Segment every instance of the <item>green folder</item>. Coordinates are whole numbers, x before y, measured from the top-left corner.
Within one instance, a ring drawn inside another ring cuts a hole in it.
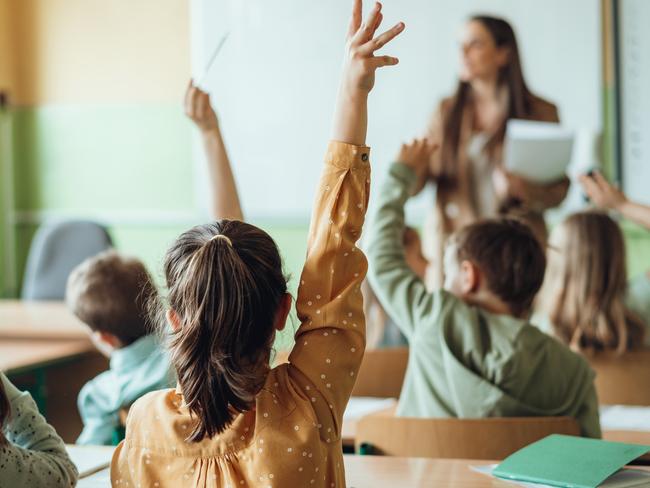
[[[514,453],[495,468],[492,474],[500,478],[567,488],[595,488],[628,463],[650,451],[650,446],[644,446],[562,435],[551,435]]]

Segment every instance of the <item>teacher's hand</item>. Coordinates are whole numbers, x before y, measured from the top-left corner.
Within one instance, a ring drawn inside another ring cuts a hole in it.
[[[416,174],[418,183],[426,178],[432,154],[439,147],[425,138],[421,139],[413,139],[410,143],[402,145],[396,161],[405,165],[412,169]]]

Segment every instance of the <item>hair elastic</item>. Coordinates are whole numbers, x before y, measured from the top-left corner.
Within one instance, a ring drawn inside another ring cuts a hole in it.
[[[221,239],[225,240],[229,246],[230,245],[232,248],[232,242],[228,236],[221,234],[216,234],[209,240]]]

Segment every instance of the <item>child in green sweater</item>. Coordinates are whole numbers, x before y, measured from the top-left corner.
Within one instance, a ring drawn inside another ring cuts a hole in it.
[[[593,373],[585,359],[528,323],[532,303],[543,281],[546,263],[544,251],[530,229],[518,221],[505,219],[485,220],[467,226],[452,236],[447,244],[444,260],[445,283],[443,289],[431,292],[407,264],[403,245],[404,207],[417,181],[417,174],[425,168],[434,149],[425,139],[404,146],[378,195],[378,205],[367,236],[368,276],[381,302],[407,338],[410,346],[409,363],[397,413],[408,417],[454,417],[465,418],[523,416],[570,416],[577,419],[583,436],[600,437],[598,406]]]

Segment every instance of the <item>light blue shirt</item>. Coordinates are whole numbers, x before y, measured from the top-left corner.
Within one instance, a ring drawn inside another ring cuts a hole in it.
[[[78,444],[106,445],[112,443],[114,430],[119,426],[119,410],[130,405],[143,395],[149,392],[174,386],[176,381],[167,353],[154,333],[143,337],[128,346],[116,350],[111,354],[109,370],[97,376],[83,387],[78,398],[78,407],[85,427],[77,441]]]

